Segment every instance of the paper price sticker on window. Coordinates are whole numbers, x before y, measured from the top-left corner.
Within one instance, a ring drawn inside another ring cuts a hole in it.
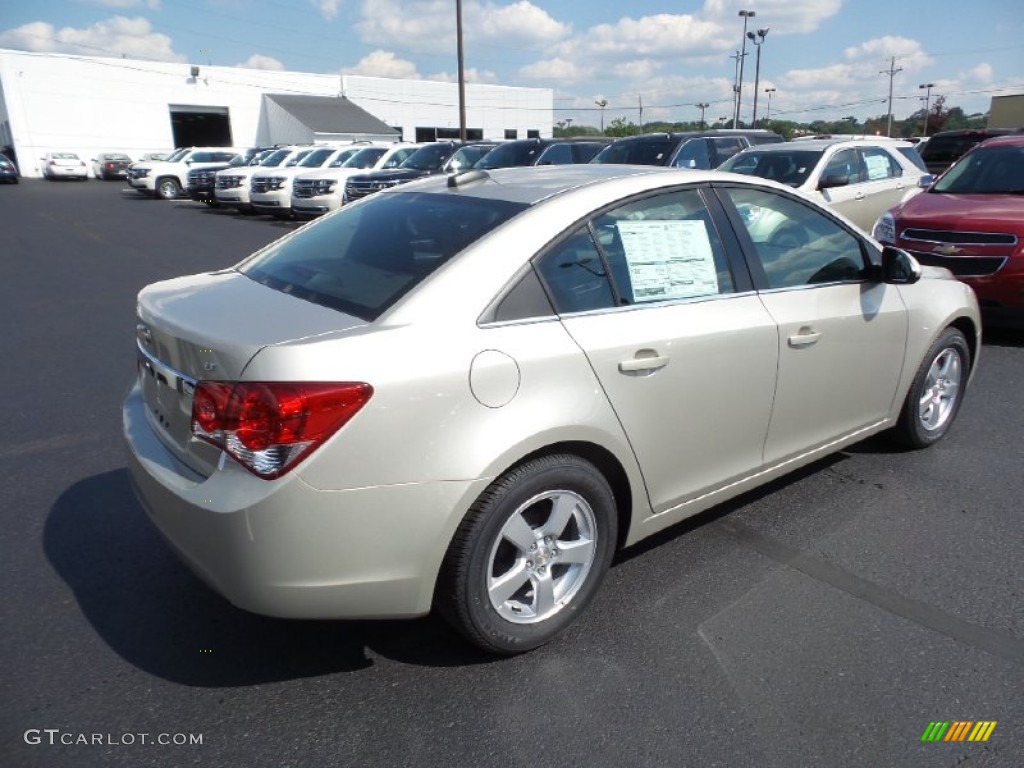
[[[687,220],[664,220],[660,221],[622,221],[618,225],[633,291],[634,303],[697,297],[718,294],[718,279],[710,239],[704,222]]]

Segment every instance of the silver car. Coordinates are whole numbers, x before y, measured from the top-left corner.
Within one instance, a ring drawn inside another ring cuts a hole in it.
[[[594,597],[616,550],[883,429],[912,447],[928,446],[947,434],[960,406],[980,345],[978,308],[972,290],[943,270],[922,268],[905,252],[879,246],[843,218],[794,190],[755,177],[607,164],[479,171],[413,182],[368,197],[291,233],[231,269],[159,282],[138,295],[138,372],[122,413],[137,494],[154,523],[198,576],[241,608],[278,617],[325,618],[416,617],[437,608],[471,641],[497,654],[534,649],[566,627]],[[780,217],[802,233],[800,244],[772,245],[757,234],[761,215]]]

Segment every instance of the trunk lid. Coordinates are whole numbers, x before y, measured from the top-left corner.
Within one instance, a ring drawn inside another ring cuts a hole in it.
[[[191,436],[191,416],[194,387],[198,380],[239,381],[250,360],[264,347],[345,330],[366,324],[363,320],[288,295],[262,285],[232,270],[167,280],[147,287],[139,294],[137,328],[138,368],[150,425],[166,446],[185,464],[205,476],[214,471],[221,451]]]

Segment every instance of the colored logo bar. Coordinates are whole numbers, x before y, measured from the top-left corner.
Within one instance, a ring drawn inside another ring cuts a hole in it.
[[[940,741],[955,742],[969,741],[974,742],[983,742],[988,740],[997,725],[997,721],[931,721],[920,738],[921,742],[936,742]]]

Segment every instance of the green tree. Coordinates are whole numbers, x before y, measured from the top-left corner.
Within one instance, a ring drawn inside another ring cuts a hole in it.
[[[624,117],[616,117],[612,121],[606,125],[605,134],[612,137],[621,137],[639,134],[640,130],[638,126]]]

